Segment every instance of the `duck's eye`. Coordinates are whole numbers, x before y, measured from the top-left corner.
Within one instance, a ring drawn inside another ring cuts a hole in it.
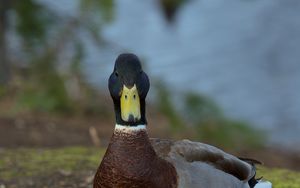
[[[115,71],[115,76],[118,77],[120,75],[116,72]]]

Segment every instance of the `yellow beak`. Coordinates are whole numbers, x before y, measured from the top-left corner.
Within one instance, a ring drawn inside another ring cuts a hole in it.
[[[130,122],[135,122],[139,120],[140,120],[141,116],[140,109],[140,102],[138,92],[135,84],[131,89],[128,89],[124,84],[121,96],[121,117],[123,121]]]

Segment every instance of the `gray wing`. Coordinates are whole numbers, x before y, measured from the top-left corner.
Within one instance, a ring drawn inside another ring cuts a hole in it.
[[[204,184],[211,187],[221,187],[227,184],[233,187],[244,187],[251,178],[255,176],[255,170],[254,166],[229,154],[224,152],[217,148],[203,143],[188,141],[190,140],[175,141],[163,139],[151,139],[152,144],[157,154],[161,157],[167,160],[173,164],[177,170],[179,175],[184,176],[185,181],[184,185],[189,184],[186,182],[193,182],[194,186],[197,181],[203,185]],[[214,182],[217,178],[218,182]],[[219,183],[221,185],[215,185]]]

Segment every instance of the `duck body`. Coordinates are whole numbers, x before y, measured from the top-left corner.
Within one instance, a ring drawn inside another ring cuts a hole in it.
[[[156,139],[149,139],[146,129],[125,131],[128,127],[122,129],[115,129],[107,150],[95,176],[94,188],[113,188],[117,187],[152,188],[205,188],[209,187],[214,188],[222,188],[226,187],[235,188],[250,188],[248,181],[255,176],[255,171],[253,166],[212,146],[196,142],[192,142],[188,140],[176,141]]]
[[[175,169],[169,162],[164,160],[157,156],[148,138],[146,131],[138,131],[133,134],[119,131],[115,131],[111,139],[110,143],[101,163],[95,176],[94,187],[96,188],[105,187],[109,188],[113,187],[132,188],[173,188],[177,187],[177,174]]]
[[[209,145],[197,142],[192,142],[188,140],[175,141],[158,139],[149,139],[147,132],[147,124],[145,112],[145,99],[149,90],[150,84],[147,74],[143,71],[138,57],[133,54],[121,54],[116,60],[113,72],[110,76],[108,86],[114,105],[116,124],[115,129],[106,152],[94,177],[94,188],[259,188],[271,188],[271,183],[264,183],[258,182],[255,178],[255,168],[254,163],[257,161],[247,159],[243,160],[226,153],[219,149]]]
[[[163,158],[171,163],[175,167],[178,178],[178,187],[183,188],[203,188],[207,187],[216,188],[222,188],[226,187],[235,188],[248,188],[254,186],[249,184],[249,180],[253,179],[255,175],[254,166],[241,160],[214,147],[209,145],[197,142],[193,142],[189,140],[174,141],[157,139],[152,139],[152,144],[156,149],[157,153],[161,153]],[[162,149],[166,152],[161,151]]]

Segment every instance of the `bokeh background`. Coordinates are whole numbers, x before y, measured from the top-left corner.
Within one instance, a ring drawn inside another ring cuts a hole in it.
[[[42,185],[61,187],[91,186],[92,176],[99,163],[114,127],[114,117],[112,104],[107,87],[107,79],[112,71],[115,59],[120,53],[131,52],[139,56],[151,81],[147,110],[150,135],[154,137],[164,137],[176,139],[187,138],[212,144],[236,155],[256,158],[263,161],[269,167],[288,168],[294,170],[300,170],[300,61],[300,1],[294,0],[154,0],[72,0],[51,1],[47,0],[0,0],[0,185],[11,187],[38,187]],[[43,169],[40,164],[48,164]],[[73,161],[74,157],[82,162]],[[51,173],[53,178],[47,179]],[[84,169],[78,173],[78,169]]]

